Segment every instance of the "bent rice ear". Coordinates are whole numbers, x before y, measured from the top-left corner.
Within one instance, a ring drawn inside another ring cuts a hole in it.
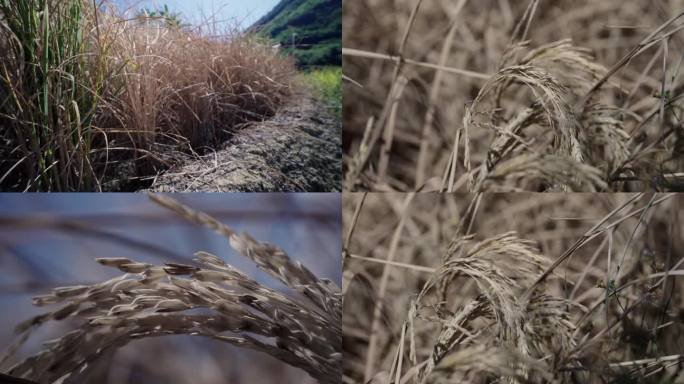
[[[106,350],[120,347],[135,339],[173,334],[202,336],[267,353],[285,363],[303,370],[323,384],[338,384],[341,377],[341,295],[338,288],[327,279],[320,279],[277,247],[242,234],[239,249],[245,257],[258,264],[260,268],[302,294],[286,294],[270,288],[249,277],[216,256],[201,251],[195,254],[201,266],[172,263],[157,265],[136,262],[127,258],[100,258],[96,261],[103,265],[120,269],[126,274],[98,284],[56,288],[52,293],[34,298],[35,305],[63,303],[62,307],[22,323],[17,329],[22,339],[10,349],[14,352],[33,330],[47,321],[70,319],[80,328],[50,342],[43,351],[14,365],[9,372],[14,375],[33,378],[41,382],[52,382],[64,378],[75,378]],[[231,229],[210,216],[196,212],[168,197],[155,199],[183,216],[231,237],[236,237]],[[235,336],[224,336],[227,331]],[[39,369],[47,365],[52,369]]]

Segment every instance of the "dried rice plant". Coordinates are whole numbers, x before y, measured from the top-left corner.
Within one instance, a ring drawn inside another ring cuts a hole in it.
[[[0,4],[0,48],[4,49],[0,62],[0,125],[4,128],[0,134],[0,189],[15,191],[93,191],[136,190],[146,186],[158,171],[219,146],[237,129],[252,121],[260,121],[271,116],[304,88],[296,78],[294,59],[273,50],[271,43],[236,26],[218,27],[217,20],[205,19],[203,25],[189,26],[155,16],[122,13],[115,2],[82,0],[2,0]]]
[[[80,375],[90,368],[99,357],[134,340],[165,335],[189,335],[205,337],[266,353],[288,364],[302,369],[321,383],[338,383],[341,375],[341,293],[332,281],[318,278],[304,266],[294,261],[276,246],[258,241],[245,234],[239,234],[206,214],[195,211],[166,196],[152,195],[154,201],[191,221],[214,230],[228,239],[231,247],[290,289],[292,293],[283,293],[267,287],[246,275],[214,255],[204,252],[195,253],[197,265],[170,264],[158,265],[137,262],[126,258],[104,258],[96,260],[102,265],[117,268],[126,274],[98,284],[55,288],[51,293],[34,298],[34,305],[41,306],[60,304],[58,308],[28,320],[17,327],[20,337],[0,362],[0,367],[31,334],[45,322],[71,319],[79,324],[78,328],[57,339],[45,342],[45,349],[8,369],[7,374],[44,383],[77,382]]]
[[[445,195],[351,194],[344,199],[344,225],[347,235],[344,247],[344,381],[382,384],[467,382],[472,383],[676,383],[684,381],[684,299],[681,294],[684,259],[675,250],[684,245],[684,231],[679,222],[681,199],[678,195],[518,194]]]
[[[482,192],[507,190],[589,192],[597,191],[678,190],[684,167],[680,148],[681,124],[681,36],[683,3],[679,0],[663,1],[655,8],[647,1],[556,1],[513,2],[506,0],[427,2],[420,0],[382,0],[344,3],[344,22],[345,116],[345,189],[352,191],[434,191]],[[505,178],[511,164],[532,169],[517,168],[513,178]],[[581,168],[575,178],[567,172],[570,167]],[[552,156],[554,160],[529,162]]]

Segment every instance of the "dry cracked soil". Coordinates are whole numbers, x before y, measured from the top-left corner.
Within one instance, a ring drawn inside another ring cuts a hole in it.
[[[269,192],[302,191],[318,192],[337,191],[341,190],[341,123],[331,116],[323,104],[309,97],[304,98],[282,108],[272,119],[251,124],[238,132],[218,150],[170,169],[156,178],[149,189],[154,192],[193,192],[197,191],[216,192]]]

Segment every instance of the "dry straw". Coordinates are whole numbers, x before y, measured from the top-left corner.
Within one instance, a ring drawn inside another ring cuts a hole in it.
[[[678,212],[681,201],[676,195],[616,195],[564,194],[538,195],[524,194],[446,195],[422,194],[409,198],[393,194],[373,194],[364,198],[352,194],[344,200],[345,231],[353,234],[346,245],[344,319],[344,382],[401,383],[525,383],[682,382],[684,375],[683,332],[681,291],[684,259],[675,252],[684,237]]]
[[[667,0],[657,12],[648,1],[625,2],[610,0],[599,3],[588,1],[496,1],[423,4],[420,0],[385,0],[345,4],[344,40],[345,76],[362,86],[346,84],[345,113],[346,146],[345,181],[348,190],[431,190],[479,192],[508,190],[588,192],[597,191],[676,190],[682,167],[681,142],[681,59],[670,51],[681,44],[681,1]],[[510,164],[525,164],[553,155],[553,161],[536,161],[528,173]],[[575,179],[568,174],[568,168],[582,169]],[[394,33],[397,40],[383,38]]]

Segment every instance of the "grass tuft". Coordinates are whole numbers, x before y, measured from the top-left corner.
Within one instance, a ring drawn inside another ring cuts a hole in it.
[[[342,107],[342,91],[341,87],[342,81],[342,72],[340,67],[325,67],[311,70],[304,73],[304,81],[313,89],[315,93],[326,105],[334,116],[341,121]]]

